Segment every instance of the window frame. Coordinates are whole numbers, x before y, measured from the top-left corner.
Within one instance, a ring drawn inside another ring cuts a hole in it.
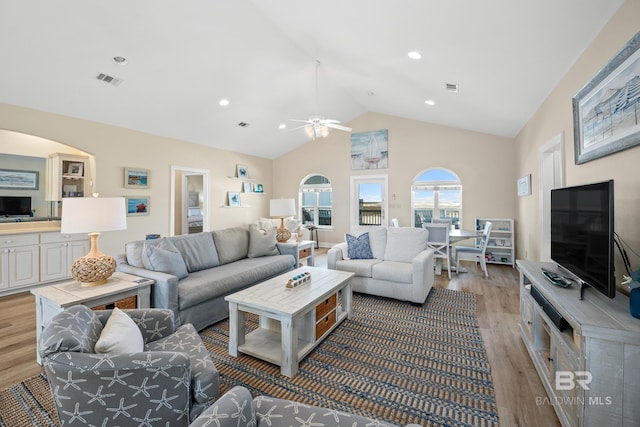
[[[416,223],[415,219],[416,215],[416,208],[415,204],[416,200],[416,191],[426,191],[430,190],[435,191],[444,190],[444,187],[455,189],[454,187],[458,188],[460,195],[460,206],[458,210],[458,220],[457,227],[460,228],[463,220],[463,185],[458,175],[451,170],[443,167],[431,167],[424,170],[417,174],[411,185],[411,226],[416,228]],[[436,170],[445,171],[458,179],[454,180],[424,181],[419,181],[418,179],[427,173]],[[434,202],[434,210],[439,212],[440,208],[438,199],[438,205]]]
[[[302,226],[306,225],[303,216],[303,208],[310,208],[310,205],[303,204],[303,193],[315,193],[315,199],[313,207],[314,218],[313,223],[314,226],[320,229],[332,229],[333,227],[334,208],[333,203],[333,190],[330,179],[326,175],[319,173],[312,173],[307,175],[301,180],[299,188],[299,205],[298,215]],[[319,223],[320,219],[319,211],[324,209],[330,211],[330,217],[331,225],[322,225]],[[320,193],[325,193],[330,191],[332,204],[330,205],[320,205]],[[329,182],[320,184],[305,184],[309,179],[316,176],[320,177]]]

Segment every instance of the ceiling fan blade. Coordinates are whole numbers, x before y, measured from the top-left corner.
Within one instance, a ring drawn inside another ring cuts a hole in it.
[[[290,121],[299,122],[303,123],[312,124],[312,121],[308,120],[291,119],[289,119]]]
[[[340,123],[340,121],[333,119],[322,119],[321,118],[320,123],[325,124],[333,123],[334,124]]]
[[[307,127],[308,125],[309,127],[308,123],[307,125],[296,126],[296,127],[289,129],[286,130],[286,132],[290,132]]]
[[[345,126],[340,125],[331,123],[326,123],[325,126],[336,129],[348,132],[352,132],[352,128]]]

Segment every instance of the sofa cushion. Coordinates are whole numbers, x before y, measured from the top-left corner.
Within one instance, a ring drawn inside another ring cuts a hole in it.
[[[348,246],[348,257],[351,259],[372,259],[373,257],[371,249],[369,242],[369,234],[370,233],[366,232],[357,237],[348,234],[344,235]]]
[[[187,269],[190,273],[218,266],[221,263],[218,257],[218,253],[211,232],[202,232],[194,234],[174,236],[169,238],[178,250],[182,256],[186,265]]]
[[[381,260],[385,258],[384,257],[387,241],[387,228],[383,227],[380,227],[369,231],[369,241],[373,257]]]
[[[240,227],[236,227],[226,229],[213,231],[213,237],[221,266],[244,258],[247,258],[249,246],[249,235],[247,229]]]
[[[164,238],[158,242],[151,243],[147,242],[143,245],[142,254],[142,260],[145,269],[154,271],[158,271],[174,275],[179,279],[185,278],[188,274],[187,268],[183,259],[177,248],[168,239]]]
[[[382,261],[378,259],[357,259],[353,260],[341,260],[336,262],[336,269],[342,271],[351,272],[356,274],[356,276],[363,277],[372,278],[372,267],[376,264],[380,263]]]
[[[383,261],[372,266],[372,278],[382,280],[412,284],[413,282],[413,267],[412,263],[389,261]]]
[[[154,245],[159,243],[161,239],[153,239],[151,240],[140,240],[129,242],[125,244],[125,251],[127,262],[130,265],[140,268],[145,268],[142,257],[143,249],[145,245]]]
[[[279,254],[276,244],[276,229],[273,227],[266,228],[261,228],[255,224],[251,224],[249,227],[249,242],[248,257],[253,258],[265,256],[271,256]]]
[[[116,307],[112,311],[110,316],[107,321],[95,346],[95,353],[102,353],[125,354],[142,352],[144,348],[144,342],[141,331],[133,320],[124,312]]]
[[[428,231],[421,228],[402,227],[398,228],[391,228],[387,229],[387,240],[385,252],[383,259],[387,261],[394,261],[410,263],[416,255],[427,248],[428,236]]]
[[[179,306],[181,310],[185,309],[211,299],[228,294],[265,280],[295,267],[295,258],[291,255],[278,255],[270,257],[247,258],[231,263],[222,265],[212,270],[199,271],[191,274],[180,282],[178,288]]]

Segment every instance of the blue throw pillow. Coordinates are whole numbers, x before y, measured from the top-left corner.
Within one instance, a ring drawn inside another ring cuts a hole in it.
[[[373,255],[371,249],[369,239],[369,233],[367,232],[357,237],[355,237],[349,234],[346,234],[346,239],[348,246],[348,255],[350,259],[372,259]]]

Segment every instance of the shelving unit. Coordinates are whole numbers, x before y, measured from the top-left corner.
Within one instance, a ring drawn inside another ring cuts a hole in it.
[[[514,223],[513,219],[491,218],[475,218],[475,226],[476,230],[482,230],[487,221],[492,222],[492,229],[489,236],[489,240],[486,252],[487,262],[495,264],[508,265],[515,267],[515,254],[514,250],[515,246]]]
[[[54,217],[61,216],[61,208],[60,203],[63,197],[87,197],[91,195],[92,184],[89,158],[84,156],[55,153],[49,155],[46,166],[47,184],[45,198],[47,201],[52,202],[50,215]]]
[[[245,183],[252,183],[257,180],[254,178],[243,177],[231,176],[227,176],[228,179],[238,181],[242,183],[241,187],[238,191],[234,191],[242,194],[261,195],[265,195],[264,191],[259,192],[253,191],[255,190],[249,191],[245,191]],[[249,207],[246,205],[236,206],[232,206],[225,204],[220,207],[225,208],[244,208]],[[255,188],[255,184],[252,184],[252,188]]]

